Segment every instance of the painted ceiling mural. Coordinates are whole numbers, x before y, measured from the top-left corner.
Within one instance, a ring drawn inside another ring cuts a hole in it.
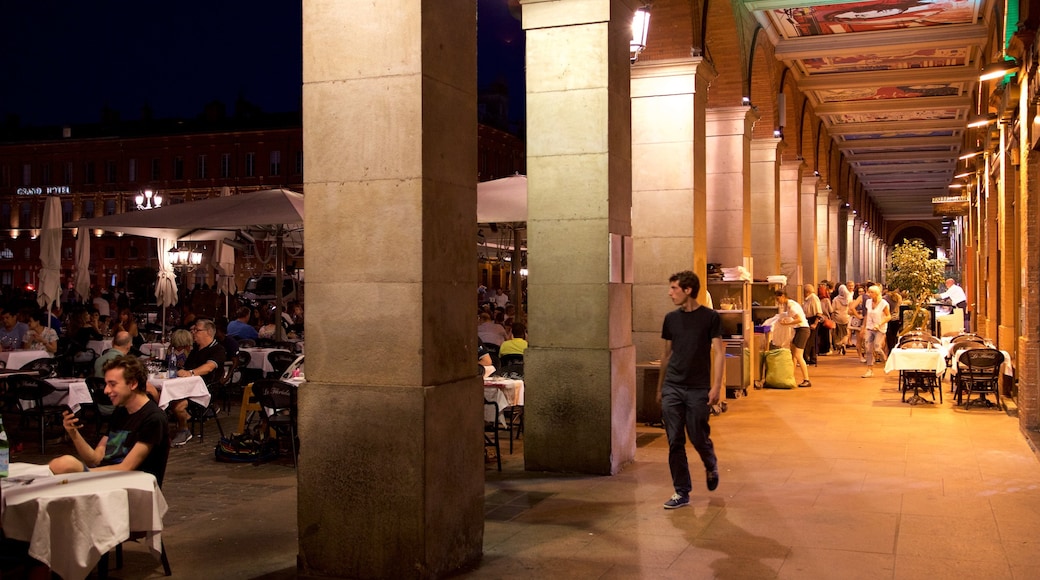
[[[948,187],[957,168],[968,119],[977,113],[978,72],[984,59],[981,51],[986,41],[986,19],[994,16],[994,0],[883,0],[863,2],[806,1],[801,6],[790,0],[742,0],[774,43],[776,56],[789,67],[791,76],[831,134],[835,145],[851,164],[863,188],[888,219],[920,219],[931,217],[931,196],[948,195]],[[899,180],[877,178],[899,173]]]

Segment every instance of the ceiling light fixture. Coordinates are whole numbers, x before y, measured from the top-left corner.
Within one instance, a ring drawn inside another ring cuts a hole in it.
[[[979,150],[960,155],[958,159],[961,160],[967,160],[983,154],[985,151]]]
[[[955,175],[954,174],[954,179],[961,179],[969,176],[974,175],[975,172],[965,172]]]

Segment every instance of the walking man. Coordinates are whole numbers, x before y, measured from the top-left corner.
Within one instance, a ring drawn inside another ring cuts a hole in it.
[[[665,510],[687,507],[692,486],[685,446],[687,433],[705,468],[707,488],[710,492],[717,488],[719,480],[716,457],[710,436],[709,417],[712,406],[720,403],[725,351],[721,336],[721,322],[717,312],[698,303],[696,298],[700,290],[700,281],[692,271],[682,271],[669,278],[669,297],[678,308],[665,316],[662,332],[664,347],[662,362],[666,365],[658,386],[657,397],[661,404],[663,420],[669,445],[669,466],[675,492],[664,505]]]

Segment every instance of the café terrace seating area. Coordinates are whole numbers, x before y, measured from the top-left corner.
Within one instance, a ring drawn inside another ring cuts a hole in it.
[[[696,476],[689,509],[663,510],[660,505],[671,493],[664,429],[637,424],[637,459],[612,478],[524,471],[524,432],[510,428],[511,418],[493,401],[516,407],[518,393],[495,377],[485,389],[485,398],[501,416],[499,459],[485,463],[483,559],[478,567],[460,574],[460,578],[835,578],[1034,578],[1040,540],[1032,541],[1040,514],[1040,462],[1019,429],[1012,402],[971,382],[972,367],[962,364],[966,353],[989,351],[981,336],[976,348],[955,346],[976,338],[905,341],[889,359],[890,372],[861,380],[857,357],[831,357],[814,369],[812,388],[791,390],[756,389],[729,403],[729,411],[712,419],[712,434],[720,462],[721,486],[709,494]],[[219,431],[235,432],[242,404],[232,396],[230,409],[221,409],[202,436],[171,452],[161,491],[168,505],[161,536],[175,577],[295,578],[298,549],[296,473],[288,445],[277,459],[261,463],[217,463],[213,457]],[[12,450],[12,461],[40,463],[72,450],[66,441],[48,440],[42,453],[37,430],[19,428],[17,417],[4,424],[20,447]],[[143,541],[124,544],[124,569],[109,571],[118,578],[159,578],[164,570]],[[969,403],[986,395],[994,406]],[[933,402],[908,405],[912,395]],[[299,449],[299,462],[307,462],[307,448]],[[930,376],[935,382],[917,382],[911,377]]]

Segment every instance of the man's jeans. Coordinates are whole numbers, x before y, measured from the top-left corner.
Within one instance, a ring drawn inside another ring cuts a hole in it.
[[[691,479],[685,447],[686,433],[699,454],[706,470],[714,472],[717,468],[717,462],[712,441],[710,437],[708,396],[709,388],[688,388],[678,387],[665,383],[662,387],[662,416],[669,445],[669,466],[675,492],[688,497],[692,487]]]

